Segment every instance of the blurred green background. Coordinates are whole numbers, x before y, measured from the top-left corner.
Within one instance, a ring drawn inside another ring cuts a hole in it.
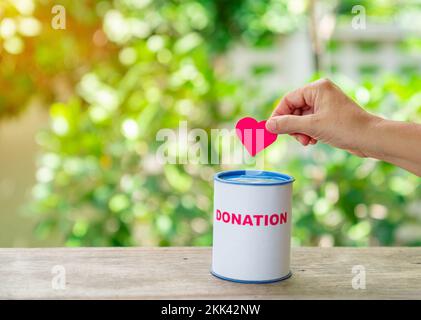
[[[217,171],[240,167],[233,165],[158,164],[154,155],[160,144],[156,140],[156,132],[162,128],[177,128],[180,121],[187,121],[189,128],[233,128],[237,119],[244,116],[266,119],[282,94],[319,77],[328,76],[368,110],[392,119],[421,122],[421,1],[281,0],[126,0],[100,1],[0,0],[0,246],[162,246],[181,245],[206,246],[212,244],[212,176]],[[306,148],[299,147],[294,139],[283,135],[264,155],[265,169],[284,172],[295,176],[293,208],[293,244],[326,246],[421,245],[421,190],[419,178],[387,163],[356,157],[322,144]],[[51,23],[58,11],[51,11],[56,4],[65,10],[65,29],[54,29]],[[209,142],[209,151],[216,147]]]

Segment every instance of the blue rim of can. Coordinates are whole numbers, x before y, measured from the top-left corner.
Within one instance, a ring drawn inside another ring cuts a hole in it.
[[[289,278],[292,276],[292,272],[290,271],[286,276],[279,278],[267,280],[245,280],[235,279],[227,277],[222,276],[216,273],[212,270],[210,270],[210,273],[214,276],[222,280],[238,283],[247,284],[265,284],[277,282],[288,279]]]
[[[281,185],[289,184],[295,181],[293,177],[286,174],[275,172],[270,171],[248,170],[232,170],[220,172],[215,174],[214,180],[224,183],[242,185],[264,186]],[[230,180],[229,178],[235,178],[250,179],[251,182],[249,183],[241,181]],[[257,182],[252,182],[253,179],[269,179],[273,181],[255,183]]]

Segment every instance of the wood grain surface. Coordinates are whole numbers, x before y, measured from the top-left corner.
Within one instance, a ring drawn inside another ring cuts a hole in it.
[[[221,280],[210,275],[211,248],[173,247],[171,248],[63,248],[41,249],[0,249],[0,299],[185,299],[421,299],[421,248],[374,247],[368,248],[293,248],[291,269],[294,275],[289,279],[281,282],[263,285],[239,284]],[[352,288],[352,268],[357,265],[363,266],[366,274],[366,288],[357,290]],[[56,270],[65,270],[65,289],[54,289],[52,283]]]

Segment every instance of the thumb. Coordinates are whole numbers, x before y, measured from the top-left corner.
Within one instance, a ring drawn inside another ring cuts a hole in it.
[[[311,130],[312,128],[311,123],[312,115],[299,116],[297,115],[282,115],[280,116],[271,117],[266,123],[266,129],[272,133],[281,134],[303,133],[311,136]]]

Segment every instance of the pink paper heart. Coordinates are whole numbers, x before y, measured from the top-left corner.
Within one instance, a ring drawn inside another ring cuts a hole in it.
[[[265,129],[266,120],[258,122],[254,118],[246,117],[239,120],[236,125],[236,133],[240,140],[250,154],[253,157],[258,153],[263,150],[274,142],[275,142],[277,138],[277,134],[273,134]]]

